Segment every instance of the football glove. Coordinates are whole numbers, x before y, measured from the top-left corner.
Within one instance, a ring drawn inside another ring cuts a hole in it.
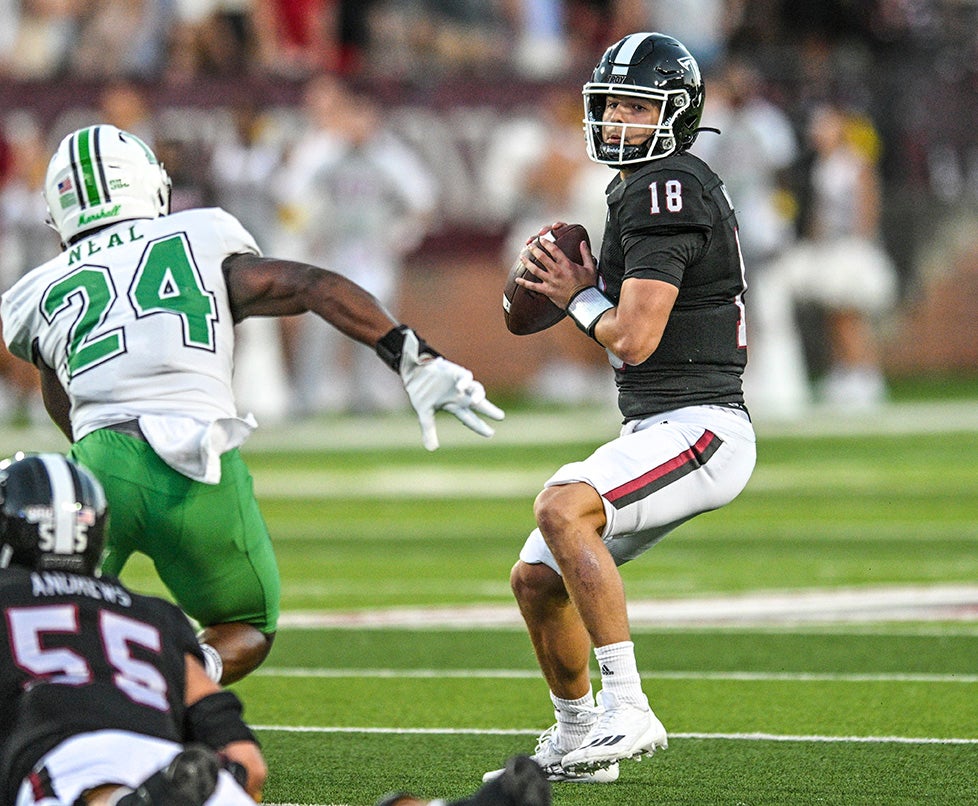
[[[449,412],[467,427],[482,436],[491,437],[494,433],[493,428],[481,419],[478,414],[494,420],[503,420],[504,412],[488,400],[483,385],[474,379],[470,371],[444,358],[422,341],[412,329],[402,326],[389,332],[377,345],[377,351],[400,375],[411,404],[419,419],[424,447],[431,452],[440,446],[435,425],[435,412],[441,410]]]

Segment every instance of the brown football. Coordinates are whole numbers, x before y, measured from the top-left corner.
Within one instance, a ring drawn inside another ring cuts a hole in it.
[[[566,312],[555,305],[544,295],[516,284],[516,277],[526,277],[529,281],[540,282],[526,267],[518,257],[509,272],[504,288],[502,303],[507,330],[516,335],[529,335],[551,327],[566,316]],[[542,236],[543,240],[554,243],[568,258],[578,264],[582,263],[580,244],[585,241],[590,249],[590,240],[585,227],[579,224],[565,224]]]

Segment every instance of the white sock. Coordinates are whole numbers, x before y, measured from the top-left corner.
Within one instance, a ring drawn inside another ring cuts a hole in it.
[[[590,688],[586,695],[578,699],[570,700],[559,698],[551,692],[550,697],[554,707],[554,712],[557,723],[557,745],[562,748],[576,749],[581,743],[590,730],[596,720],[596,708],[593,692]]]
[[[602,682],[602,690],[613,695],[616,700],[647,707],[648,701],[641,689],[641,680],[637,667],[633,642],[626,641],[595,648],[594,653],[600,669]]]
[[[223,662],[221,656],[214,647],[201,641],[200,647],[204,654],[205,658],[204,666],[208,677],[216,683],[220,683],[223,673]]]

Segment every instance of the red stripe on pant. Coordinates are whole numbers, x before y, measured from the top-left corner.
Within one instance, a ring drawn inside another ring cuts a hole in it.
[[[705,465],[724,442],[710,430],[706,430],[694,445],[669,460],[633,479],[609,491],[604,496],[616,509],[620,509],[661,489]]]

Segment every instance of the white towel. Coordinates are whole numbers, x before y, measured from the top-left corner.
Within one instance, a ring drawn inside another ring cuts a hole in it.
[[[217,484],[221,477],[220,457],[224,453],[242,445],[258,425],[251,413],[242,418],[223,418],[210,422],[204,422],[187,417],[160,415],[144,415],[139,418],[139,425],[149,444],[160,457],[171,467],[189,478],[208,484]]]

